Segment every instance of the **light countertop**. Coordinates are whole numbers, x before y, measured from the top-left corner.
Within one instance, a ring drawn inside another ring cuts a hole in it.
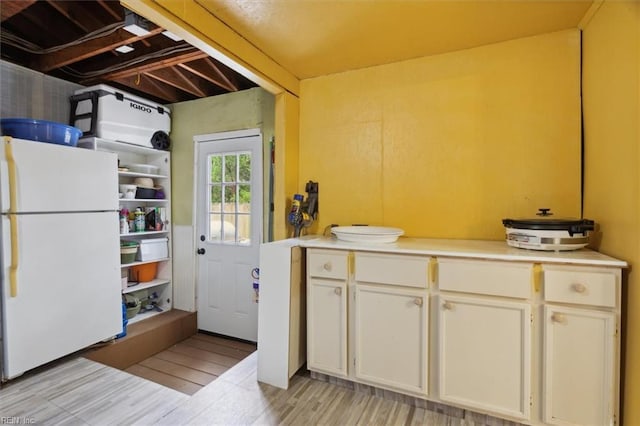
[[[278,241],[270,244],[278,244],[308,248],[334,249],[434,256],[443,256],[494,260],[536,262],[600,266],[624,268],[628,266],[627,262],[617,259],[589,249],[584,249],[569,251],[543,251],[515,248],[510,246],[504,241],[474,240],[439,239],[416,238],[400,237],[396,243],[359,243],[342,241],[335,238],[316,235],[310,235],[301,237]]]

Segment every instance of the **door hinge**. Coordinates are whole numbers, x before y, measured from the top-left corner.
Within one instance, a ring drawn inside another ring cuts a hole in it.
[[[530,315],[530,324],[533,325],[534,321],[534,317],[532,312]]]
[[[530,395],[530,406],[533,406],[533,395]]]

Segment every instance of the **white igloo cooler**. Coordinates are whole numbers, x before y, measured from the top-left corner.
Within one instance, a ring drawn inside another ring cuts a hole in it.
[[[158,149],[169,150],[169,140],[168,135],[171,128],[171,112],[167,107],[109,86],[101,84],[84,88],[76,91],[70,98],[71,108],[71,124],[83,131],[83,138],[90,137],[95,137],[113,140]]]

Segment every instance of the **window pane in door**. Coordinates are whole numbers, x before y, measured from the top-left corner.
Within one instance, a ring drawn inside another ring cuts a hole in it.
[[[239,213],[237,216],[237,222],[238,244],[243,245],[249,245],[251,242],[251,233],[250,235],[251,227],[251,218],[249,214],[243,214]]]
[[[216,213],[222,212],[222,185],[218,184],[212,184],[210,190],[210,212],[218,212]]]
[[[221,155],[209,155],[210,178],[210,182],[215,183],[222,182],[222,159]]]
[[[239,177],[238,182],[250,182],[251,174],[251,155],[248,153],[239,154]]]
[[[236,209],[237,191],[237,187],[234,183],[230,185],[224,185],[224,213],[234,213],[238,210]]]
[[[236,154],[229,155],[224,155],[224,164],[225,168],[224,181],[227,182],[236,182],[237,178],[237,158],[238,158]]]
[[[236,225],[236,215],[225,215],[223,224],[224,242],[227,243],[233,243],[237,242]]]
[[[223,240],[221,239],[222,233],[222,214],[210,214],[209,227],[209,241],[214,242],[220,242]]]
[[[228,152],[227,153],[210,156],[210,196],[209,205],[210,225],[210,242],[246,245],[251,244],[251,203],[252,199],[251,176],[251,152]]]
[[[242,207],[238,209],[240,211],[248,213],[251,201],[251,186],[247,184],[239,184],[238,187],[238,194],[239,204],[242,206],[246,206],[246,210]]]

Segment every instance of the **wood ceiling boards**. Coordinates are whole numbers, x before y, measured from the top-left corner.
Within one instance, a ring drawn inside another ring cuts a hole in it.
[[[175,41],[162,34],[164,30],[150,22],[136,16],[141,26],[147,26],[148,34],[135,35],[123,29],[125,22],[125,8],[116,0],[80,1],[54,1],[3,0],[0,6],[1,16],[1,59],[49,75],[84,85],[107,84],[163,104],[191,100],[255,87],[256,84],[182,40]],[[117,52],[115,48],[126,45],[133,47],[133,51],[126,53]]]

